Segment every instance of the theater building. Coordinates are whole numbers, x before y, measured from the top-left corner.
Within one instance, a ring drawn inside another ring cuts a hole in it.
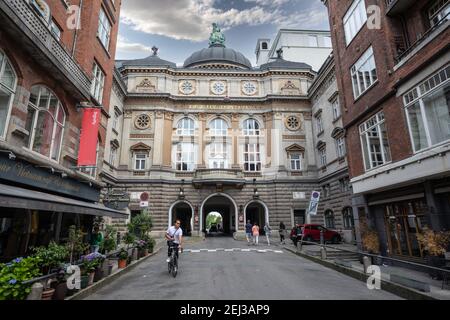
[[[246,219],[258,223],[261,227],[267,222],[276,230],[281,221],[289,227],[295,223],[314,222],[324,224],[323,213],[309,217],[306,213],[312,191],[319,188],[312,124],[312,110],[308,92],[317,74],[306,63],[286,61],[280,50],[275,59],[256,68],[239,52],[226,47],[223,35],[216,25],[211,35],[209,47],[189,55],[182,67],[161,58],[156,47],[148,58],[116,62],[117,75],[112,95],[117,103],[113,117],[117,119],[108,134],[102,178],[113,190],[129,192],[131,199],[129,209],[132,215],[140,212],[140,197],[144,192],[149,195],[148,208],[154,219],[153,233],[161,235],[176,217],[182,219],[182,227],[188,234],[197,235],[205,228],[206,216],[213,211],[222,214],[224,232],[230,234],[243,234]]]

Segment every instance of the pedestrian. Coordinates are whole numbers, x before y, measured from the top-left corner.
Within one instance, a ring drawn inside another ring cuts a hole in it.
[[[99,226],[97,225],[94,226],[94,231],[91,238],[91,252],[93,252],[98,253],[100,246],[103,240],[103,236],[101,232],[99,230]]]
[[[280,222],[279,228],[280,242],[281,244],[285,244],[285,236],[286,228],[283,222]]]
[[[257,223],[256,222],[252,228],[253,242],[254,245],[258,245],[259,237],[259,227]]]
[[[272,230],[268,222],[266,222],[264,226],[264,230],[267,241],[268,246],[270,246],[270,240],[271,230]]]
[[[248,220],[246,226],[245,225],[246,233],[246,237],[248,245],[250,245],[250,244],[252,240],[252,227],[253,227],[250,220]]]

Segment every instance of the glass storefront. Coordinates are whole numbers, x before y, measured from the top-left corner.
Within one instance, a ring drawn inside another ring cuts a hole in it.
[[[417,234],[421,232],[426,223],[426,219],[425,215],[427,207],[424,199],[419,199],[400,202],[392,203],[385,206],[385,222],[390,255],[396,255],[412,257],[423,258],[423,250],[417,240]]]

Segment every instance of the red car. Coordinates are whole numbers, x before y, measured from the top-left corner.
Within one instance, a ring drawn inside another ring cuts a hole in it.
[[[321,225],[315,224],[307,224],[301,225],[295,227],[291,230],[290,237],[296,246],[301,237],[303,233],[303,240],[308,242],[319,241],[320,243],[320,232],[322,229],[323,233],[324,242],[331,242],[334,244],[340,243],[342,241],[341,236],[338,232],[330,230],[326,228]]]

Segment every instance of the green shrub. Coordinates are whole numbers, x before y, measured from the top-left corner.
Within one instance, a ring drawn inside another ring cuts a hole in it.
[[[0,300],[25,300],[31,291],[31,284],[24,285],[23,282],[41,276],[40,267],[42,260],[38,257],[30,257],[26,258],[15,258],[12,262],[5,264],[0,264]]]

